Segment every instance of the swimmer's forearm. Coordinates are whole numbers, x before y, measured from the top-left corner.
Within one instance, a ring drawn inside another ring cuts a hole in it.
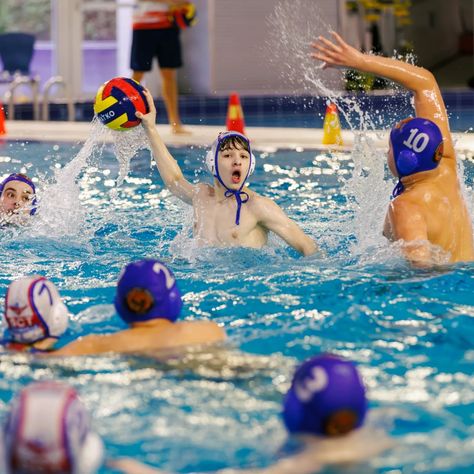
[[[300,253],[305,256],[309,256],[319,251],[319,248],[313,239],[305,235],[305,238],[301,246]]]
[[[419,92],[432,89],[437,86],[436,82],[432,73],[425,69],[399,60],[370,54],[363,54],[354,66],[358,70],[374,74],[393,81],[402,85],[406,88],[414,92]]]
[[[143,125],[150,142],[154,159],[161,177],[168,190],[174,195],[186,203],[192,204],[195,189],[194,185],[186,180],[177,162],[169,152],[166,146],[158,133],[154,124],[149,125]]]
[[[333,42],[320,35],[312,45],[315,51],[312,56],[324,63],[324,67],[342,67],[351,68],[381,76],[398,83],[415,92],[436,88],[437,84],[432,74],[428,71],[424,69],[399,60],[371,54],[364,54],[344,41],[336,32],[331,32]]]
[[[169,152],[167,148],[155,127],[144,127],[150,142],[154,159],[160,174],[167,187],[172,186],[177,181],[184,178],[181,169],[176,161]]]

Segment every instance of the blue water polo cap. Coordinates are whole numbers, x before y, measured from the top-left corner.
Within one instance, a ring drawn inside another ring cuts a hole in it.
[[[32,180],[27,176],[23,174],[19,173],[12,173],[0,183],[0,197],[5,187],[8,182],[15,181],[19,181],[24,183],[28,185],[32,188],[33,192],[33,198],[31,202],[31,206],[30,215],[34,215],[37,209],[36,206],[37,202],[36,195],[36,189],[34,184]]]
[[[361,426],[364,420],[367,408],[367,404],[364,385],[356,368],[353,363],[335,356],[326,354],[314,357],[303,363],[295,372],[291,386],[284,400],[283,416],[286,427],[290,433],[310,433],[315,435],[332,436],[343,435]]]
[[[114,302],[117,312],[126,323],[140,322],[158,318],[167,319],[173,322],[177,319],[182,307],[182,299],[173,274],[169,268],[161,261],[151,260],[142,260],[128,264],[121,273],[117,286],[116,296]]]
[[[392,130],[390,136],[390,141],[392,145],[394,160],[399,178],[420,172],[431,170],[437,167],[442,157],[443,147],[443,139],[442,134],[438,126],[430,120],[423,118],[414,118],[397,124]]]

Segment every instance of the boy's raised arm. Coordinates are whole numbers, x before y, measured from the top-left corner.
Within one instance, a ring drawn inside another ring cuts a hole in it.
[[[145,115],[140,112],[136,112],[137,118],[141,119],[143,127],[150,142],[154,159],[161,177],[169,190],[176,196],[185,202],[191,205],[195,191],[195,186],[184,178],[182,171],[176,161],[169,152],[158,132],[155,125],[156,117],[156,111],[152,97],[148,90],[144,91],[151,111]]]
[[[436,80],[431,72],[423,68],[415,66],[399,60],[371,54],[364,54],[346,43],[336,32],[332,32],[334,43],[321,36],[311,46],[317,51],[311,55],[317,59],[325,62],[325,67],[335,67],[339,66],[356,69],[383,77],[398,83],[414,93],[414,97],[416,116],[426,118],[436,123],[441,130],[444,140],[444,157],[456,158],[450,132],[448,119],[444,102]]]

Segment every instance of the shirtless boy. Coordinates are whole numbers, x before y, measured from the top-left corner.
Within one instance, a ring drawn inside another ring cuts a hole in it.
[[[111,334],[93,334],[82,337],[49,354],[53,356],[76,356],[106,353],[134,353],[181,348],[187,346],[209,344],[224,341],[226,332],[214,322],[206,320],[176,322],[182,307],[181,296],[173,274],[162,262],[155,260],[141,260],[127,265],[119,278],[114,306],[122,320],[128,324],[129,328]]]
[[[213,186],[203,183],[193,184],[185,179],[181,170],[159,135],[155,126],[156,112],[151,95],[145,90],[150,109],[149,114],[136,113],[137,117],[142,120],[142,124],[149,139],[158,170],[166,186],[172,193],[183,201],[193,206],[194,212],[194,234],[200,244],[204,245],[225,247],[238,246],[257,248],[263,247],[267,242],[269,230],[274,232],[304,256],[313,254],[317,248],[315,242],[301,230],[299,226],[289,218],[279,206],[270,199],[263,197],[252,191],[245,185],[255,166],[255,158],[251,151],[249,140],[243,135],[237,132],[227,132],[219,135],[206,159],[206,163],[214,178]]]
[[[433,263],[435,245],[448,253],[449,262],[474,261],[474,249],[471,220],[462,195],[456,169],[456,158],[445,107],[438,85],[434,77],[428,70],[394,59],[362,53],[347,44],[337,33],[333,32],[334,43],[321,36],[312,44],[316,50],[313,57],[324,62],[326,67],[347,67],[381,76],[403,85],[414,94],[416,118],[408,118],[395,125],[391,132],[388,165],[391,171],[400,180],[393,191],[393,199],[389,205],[384,227],[384,235],[392,241],[402,241],[404,255],[412,264],[424,266]]]

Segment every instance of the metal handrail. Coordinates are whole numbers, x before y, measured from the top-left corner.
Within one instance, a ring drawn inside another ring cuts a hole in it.
[[[48,121],[49,119],[50,91],[52,87],[56,85],[60,85],[63,89],[67,89],[66,84],[62,76],[54,76],[49,79],[45,83],[43,91],[42,114],[42,120]],[[68,113],[68,121],[73,121],[75,114],[74,106],[73,102],[70,97],[66,97],[66,101]]]
[[[8,89],[5,94],[5,96],[8,101],[8,118],[14,121],[15,115],[15,103],[14,98],[16,90],[19,86],[24,85],[28,85],[31,87],[33,104],[33,116],[36,121],[39,117],[39,101],[38,97],[39,89],[39,77],[21,76],[17,76],[11,83]]]

